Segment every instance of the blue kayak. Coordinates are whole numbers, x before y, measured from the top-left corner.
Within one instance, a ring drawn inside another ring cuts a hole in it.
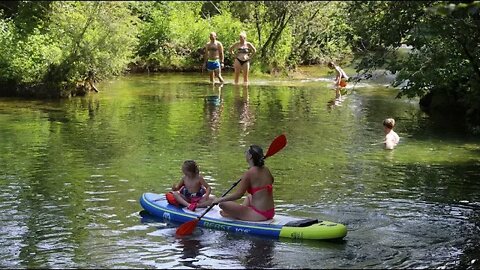
[[[207,213],[202,218],[197,225],[201,227],[222,230],[237,233],[247,234],[270,237],[277,239],[281,237],[297,239],[309,239],[318,240],[341,239],[347,235],[347,229],[345,225],[328,221],[319,221],[315,219],[308,219],[288,216],[277,214],[270,220],[257,222],[251,221],[242,221],[221,216],[219,212],[220,208],[216,205]],[[141,206],[150,214],[161,219],[177,223],[184,223],[190,221],[202,215],[206,208],[198,208],[194,211],[191,211],[186,208],[175,206],[168,203],[164,194],[144,193],[140,199]]]

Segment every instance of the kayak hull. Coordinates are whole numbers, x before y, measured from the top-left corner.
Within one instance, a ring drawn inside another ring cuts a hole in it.
[[[215,206],[201,218],[197,225],[201,227],[232,232],[237,233],[263,236],[277,239],[281,237],[299,239],[312,239],[317,240],[340,239],[346,236],[347,230],[345,225],[328,221],[319,221],[276,214],[272,220],[258,222],[248,221],[244,221],[223,217],[219,214],[220,208]],[[184,223],[192,220],[200,216],[207,208],[199,208],[194,211],[172,205],[166,201],[165,194],[145,193],[140,198],[140,204],[147,212],[154,216],[164,220],[179,223]]]

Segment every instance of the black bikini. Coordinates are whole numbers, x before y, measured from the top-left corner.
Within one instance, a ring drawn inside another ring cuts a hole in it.
[[[238,48],[237,51],[237,53],[249,53],[249,49],[247,48]],[[238,60],[241,66],[243,66],[243,64],[249,62],[250,59],[244,60],[242,60],[237,57],[236,59]]]
[[[238,60],[241,66],[243,66],[244,63],[249,62],[249,59],[245,60],[241,60],[237,57],[236,59]]]

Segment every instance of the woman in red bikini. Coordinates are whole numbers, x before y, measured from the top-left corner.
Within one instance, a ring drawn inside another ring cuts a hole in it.
[[[230,217],[242,220],[255,221],[262,221],[272,219],[275,214],[272,187],[274,179],[269,169],[264,164],[264,156],[262,148],[256,145],[251,145],[245,153],[246,160],[249,165],[249,169],[244,173],[236,191],[230,195],[216,199],[212,202],[219,205],[222,210],[220,214],[225,217]],[[240,199],[246,192],[249,192],[242,205],[233,201]]]

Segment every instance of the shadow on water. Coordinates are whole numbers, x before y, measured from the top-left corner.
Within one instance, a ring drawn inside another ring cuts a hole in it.
[[[266,239],[254,237],[249,239],[250,245],[246,253],[245,260],[245,268],[270,268],[274,267],[273,261],[274,257],[274,253],[276,241],[271,239]]]
[[[183,254],[180,258],[182,259],[181,262],[185,267],[198,268],[202,268],[202,266],[198,265],[193,264],[198,261],[197,257],[201,254],[200,250],[206,246],[202,245],[202,241],[197,239],[185,238],[179,238],[179,244],[182,249]]]
[[[346,247],[347,243],[347,240],[343,239],[336,239],[322,240],[302,239],[280,238],[280,241],[283,243],[302,245],[310,247],[326,249],[333,250],[342,250]]]

